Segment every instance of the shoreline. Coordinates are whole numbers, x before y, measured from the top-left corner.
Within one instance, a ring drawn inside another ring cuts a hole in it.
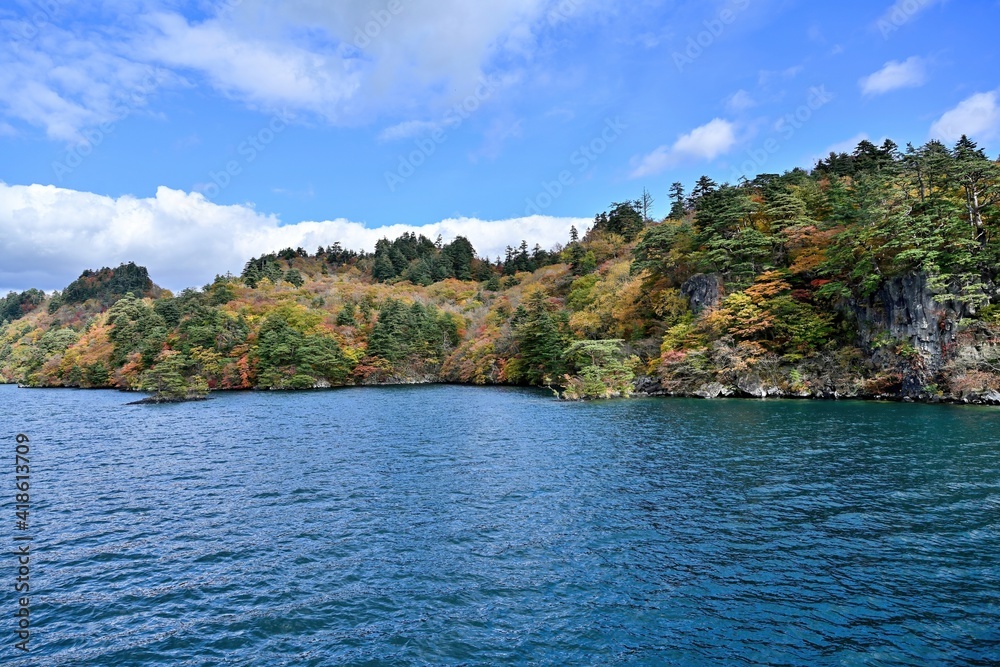
[[[745,400],[814,401],[855,401],[885,403],[902,403],[936,405],[957,405],[991,407],[1000,407],[1000,392],[988,391],[982,394],[966,397],[944,396],[906,396],[895,394],[790,393],[773,387],[762,395],[715,383],[709,390],[683,391],[676,392],[639,389],[627,396],[573,400],[560,398],[555,400],[571,402],[600,402],[606,400],[652,399]],[[432,385],[485,388],[511,388],[555,391],[552,386],[543,386],[503,384],[480,384],[449,381],[425,380],[423,381],[333,385],[304,389],[250,388],[212,389],[206,396],[177,399],[160,399],[150,396],[124,405],[155,405],[194,402],[209,400],[215,394],[270,392],[293,394],[304,393],[316,393],[345,389],[415,387]],[[0,386],[15,386],[19,389],[56,389],[94,391],[115,391],[127,394],[142,394],[148,392],[110,387],[34,386],[13,382],[0,382]],[[639,378],[636,385],[651,378]]]

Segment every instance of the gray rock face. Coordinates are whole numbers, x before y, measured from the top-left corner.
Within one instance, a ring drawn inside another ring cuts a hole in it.
[[[908,342],[920,356],[904,381],[904,394],[919,392],[926,381],[941,369],[955,343],[959,320],[971,314],[967,305],[931,288],[926,274],[920,273],[894,278],[886,282],[869,301],[855,304],[854,309],[857,316],[862,345],[873,352],[878,339],[886,333],[893,339]]]
[[[693,313],[698,314],[706,310],[716,309],[721,303],[724,293],[724,284],[722,278],[717,274],[695,274],[681,286],[681,293],[688,299],[690,307]]]
[[[984,402],[990,405],[1000,405],[1000,392],[993,390],[989,390],[983,397]]]
[[[694,395],[706,399],[714,399],[722,397],[729,397],[734,395],[733,391],[719,383],[714,382],[703,385],[699,390],[694,392]]]
[[[737,383],[737,387],[745,396],[762,399],[772,397],[781,397],[786,394],[779,388],[775,386],[767,384],[757,377],[751,376],[745,376],[738,379]]]
[[[663,396],[665,393],[659,379],[651,376],[638,376],[633,382],[635,394],[641,396]]]

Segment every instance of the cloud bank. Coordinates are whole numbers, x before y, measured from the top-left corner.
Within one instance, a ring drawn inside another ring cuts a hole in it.
[[[339,242],[346,248],[371,251],[378,239],[412,232],[435,238],[440,234],[447,241],[461,234],[470,239],[479,254],[494,258],[523,239],[547,248],[567,241],[571,225],[583,231],[592,221],[588,218],[562,218],[539,216],[489,221],[472,218],[456,218],[423,225],[396,225],[374,228],[344,219],[283,224],[276,216],[258,212],[248,206],[220,206],[198,194],[160,187],[153,198],[126,196],[117,198],[42,185],[8,185],[0,182],[0,290],[36,288],[48,290],[63,288],[87,268],[95,269],[132,260],[148,267],[155,282],[173,290],[208,284],[218,274],[230,271],[238,275],[248,258],[288,247],[302,247],[313,253],[319,247]]]

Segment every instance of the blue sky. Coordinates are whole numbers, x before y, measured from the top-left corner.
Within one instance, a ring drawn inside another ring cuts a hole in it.
[[[833,148],[849,150],[862,138],[920,144],[933,137],[950,142],[967,132],[993,155],[1000,151],[1000,66],[994,32],[1000,21],[998,0],[915,0],[821,3],[790,0],[671,1],[545,0],[436,0],[146,1],[8,0],[0,10],[4,39],[0,46],[0,289],[61,288],[82,270],[132,259],[149,265],[156,281],[174,289],[209,282],[216,272],[237,271],[249,256],[291,245],[314,246],[338,241],[368,249],[379,236],[414,228],[431,235],[467,234],[484,255],[524,239],[550,246],[613,202],[652,192],[657,216],[666,213],[671,182],[690,184],[703,173],[721,181],[808,165]]]

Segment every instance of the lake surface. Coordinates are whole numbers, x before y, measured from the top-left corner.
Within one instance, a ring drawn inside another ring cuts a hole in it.
[[[31,662],[14,650],[14,558],[3,555],[0,663],[14,665],[581,665],[604,664],[679,665],[988,665],[1000,661],[1000,409],[862,403],[653,400],[563,404],[542,391],[435,386],[349,389],[305,394],[241,393],[218,395],[206,402],[163,406],[123,406],[136,397],[107,391],[29,390],[0,385],[0,448],[12,462],[16,432],[31,436],[33,566]],[[13,468],[2,467],[4,554],[13,537]]]

